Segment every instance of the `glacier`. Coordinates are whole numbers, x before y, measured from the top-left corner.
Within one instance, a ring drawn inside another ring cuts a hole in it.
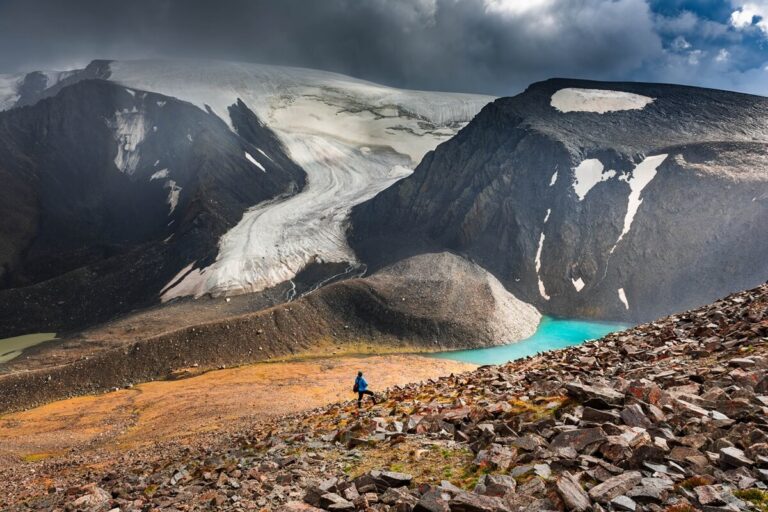
[[[348,216],[352,207],[370,198],[409,174],[426,153],[454,135],[494,98],[481,95],[401,90],[334,73],[307,69],[231,62],[182,60],[178,61],[118,61],[110,63],[110,80],[132,89],[148,90],[190,102],[205,110],[210,109],[234,130],[227,108],[241,100],[279,137],[293,160],[303,167],[307,175],[306,189],[295,195],[276,199],[255,205],[245,212],[240,222],[220,239],[217,260],[208,267],[187,270],[185,278],[166,284],[161,297],[163,301],[184,296],[221,296],[260,291],[290,280],[308,264],[315,261],[357,263],[357,258],[347,242],[345,234]]]

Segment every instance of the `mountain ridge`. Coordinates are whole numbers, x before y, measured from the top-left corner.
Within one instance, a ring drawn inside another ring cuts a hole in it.
[[[499,99],[485,107],[461,133],[426,156],[414,174],[353,209],[350,237],[361,258],[373,268],[401,256],[425,250],[453,249],[493,272],[513,294],[553,315],[642,321],[670,311],[705,302],[720,294],[761,282],[768,272],[761,254],[768,249],[753,229],[765,224],[766,163],[764,157],[768,133],[765,117],[768,101],[761,97],[686,87],[552,80],[535,84],[519,96]],[[553,96],[560,91],[570,91],[574,108],[596,108],[617,100],[616,89],[654,100],[641,108],[628,107],[615,112],[579,111],[563,112],[552,106]],[[728,275],[715,270],[699,292],[688,284],[700,268],[726,267]],[[676,282],[641,271],[631,274],[639,266],[651,267],[675,277]],[[739,247],[731,256],[716,253]],[[611,286],[596,290],[607,277]]]

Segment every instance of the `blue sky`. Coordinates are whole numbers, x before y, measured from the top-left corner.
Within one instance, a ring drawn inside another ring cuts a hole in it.
[[[768,0],[215,0],[5,0],[0,0],[0,74],[43,69],[64,69],[84,65],[92,59],[163,58],[192,57],[291,65],[330,70],[399,87],[511,95],[521,91],[530,83],[553,77],[669,82],[719,88],[768,95]]]
[[[634,72],[637,77],[648,76],[652,79],[666,79],[670,81],[689,83],[768,94],[768,1],[760,0],[752,2],[713,0],[651,0],[649,6],[654,17],[654,30],[662,42],[661,60],[648,60]]]

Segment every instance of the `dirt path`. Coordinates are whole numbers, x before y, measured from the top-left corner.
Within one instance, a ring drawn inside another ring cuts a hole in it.
[[[0,465],[62,457],[68,454],[138,449],[163,441],[189,439],[212,430],[228,430],[259,418],[296,412],[339,400],[352,399],[351,387],[356,372],[362,369],[374,390],[470,370],[473,365],[412,355],[389,355],[275,363],[264,363],[224,370],[214,371],[183,380],[151,382],[120,391],[59,401],[27,411],[0,416]]]

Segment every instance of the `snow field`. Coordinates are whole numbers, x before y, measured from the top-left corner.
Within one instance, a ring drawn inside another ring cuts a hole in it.
[[[612,170],[604,171],[604,165],[597,159],[586,159],[579,164],[574,170],[575,176],[575,180],[573,184],[573,188],[580,201],[584,199],[589,191],[600,182],[605,181],[615,176],[616,172]]]
[[[591,112],[603,114],[611,112],[642,109],[654,101],[654,98],[621,91],[574,88],[564,88],[553,94],[550,102],[551,106],[564,113],[571,112]]]

